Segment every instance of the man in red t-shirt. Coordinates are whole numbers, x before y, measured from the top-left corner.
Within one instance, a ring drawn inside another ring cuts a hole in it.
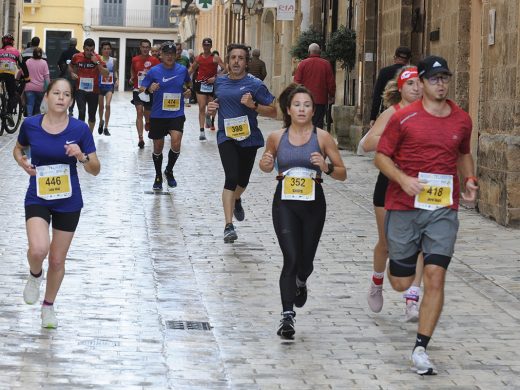
[[[77,53],[73,56],[69,68],[72,79],[76,81],[76,88],[75,97],[79,112],[78,119],[84,121],[85,119],[86,107],[88,103],[88,124],[92,133],[96,120],[96,114],[98,105],[99,89],[99,83],[100,75],[108,76],[109,72],[105,63],[99,55],[95,53],[95,43],[93,39],[88,38],[84,41],[83,52]]]
[[[376,166],[391,180],[386,194],[385,205],[387,212],[385,224],[389,256],[389,279],[393,288],[398,291],[405,291],[413,282],[418,253],[422,251],[424,259],[424,297],[420,308],[417,338],[412,354],[412,360],[418,375],[435,375],[435,369],[425,351],[441,313],[444,300],[445,275],[453,253],[459,224],[457,214],[460,192],[458,172],[464,177],[465,192],[461,196],[468,201],[476,200],[477,180],[474,176],[474,165],[470,150],[470,141],[472,125],[469,115],[447,98],[449,83],[452,75],[444,58],[430,55],[418,64],[419,77],[423,88],[423,98],[396,112],[389,121],[379,142],[375,159]]]
[[[138,145],[139,148],[143,149],[145,144],[143,136],[143,116],[145,122],[144,127],[148,132],[150,124],[150,115],[152,104],[152,96],[140,94],[141,83],[149,69],[161,63],[157,57],[150,55],[151,43],[148,39],[142,39],[139,46],[141,54],[133,57],[131,65],[131,75],[129,83],[133,88],[133,97],[132,102],[136,109],[136,126],[139,138]]]
[[[207,111],[207,106],[209,102],[213,101],[214,91],[214,84],[218,74],[218,66],[225,70],[225,66],[222,60],[218,55],[214,55],[211,51],[212,45],[212,38],[205,38],[202,40],[203,52],[195,58],[189,70],[190,74],[196,74],[194,88],[199,109],[199,126],[200,124],[199,141],[206,141],[205,131],[205,127],[215,130],[211,116]]]
[[[315,109],[314,114],[312,119],[313,125],[319,128],[324,128],[324,117],[327,111],[327,106],[334,102],[336,85],[330,62],[321,57],[321,47],[316,43],[309,44],[309,57],[299,63],[294,76],[294,82],[304,85],[312,94],[314,101]]]

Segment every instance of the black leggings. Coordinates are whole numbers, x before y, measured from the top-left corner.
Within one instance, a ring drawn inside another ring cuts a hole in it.
[[[88,103],[88,122],[92,123],[96,122],[96,114],[99,102],[98,103],[98,98],[99,94],[96,93],[83,91],[78,89],[75,93],[75,96],[78,109],[79,112],[78,119],[85,122],[86,106]]]
[[[282,182],[279,182],[273,199],[272,212],[273,224],[283,256],[284,262],[279,281],[283,311],[292,311],[295,296],[296,284],[296,275],[300,281],[306,281],[313,271],[313,262],[324,224],[326,215],[326,202],[321,184],[315,183],[315,201],[281,200],[281,188]]]
[[[247,187],[254,164],[258,147],[240,147],[236,141],[226,141],[218,145],[219,152],[225,174],[225,182],[224,189],[235,191],[236,187],[239,186],[243,188]]]
[[[16,83],[15,78],[13,75],[9,74],[0,74],[0,80],[4,80],[7,91],[8,96],[7,107],[8,113],[12,113],[18,102],[18,98],[16,92]]]

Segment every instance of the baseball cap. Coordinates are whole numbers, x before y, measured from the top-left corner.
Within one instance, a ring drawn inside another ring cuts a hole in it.
[[[212,39],[210,38],[204,38],[202,41],[203,46],[205,44],[213,45],[212,44]]]
[[[176,47],[175,43],[170,41],[165,41],[167,42],[162,43],[161,47],[161,51],[164,52],[176,52]]]
[[[447,61],[443,58],[438,56],[428,56],[419,62],[417,68],[418,66],[419,78],[427,78],[433,75],[441,73],[452,75],[452,73],[449,69]]]

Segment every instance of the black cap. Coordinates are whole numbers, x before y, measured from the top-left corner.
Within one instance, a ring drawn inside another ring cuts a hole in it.
[[[170,41],[165,41],[167,42],[162,43],[161,47],[161,51],[164,52],[176,52],[176,47],[175,43]]]
[[[202,41],[203,46],[204,44],[208,44],[212,45],[212,39],[210,38],[204,38]]]
[[[401,46],[397,48],[394,55],[397,57],[408,60],[411,58],[412,54],[410,48],[409,48],[405,46]]]
[[[451,71],[449,69],[447,61],[443,58],[438,56],[428,56],[419,62],[417,68],[418,66],[419,78],[427,78],[432,76],[436,74],[442,73],[452,75]]]

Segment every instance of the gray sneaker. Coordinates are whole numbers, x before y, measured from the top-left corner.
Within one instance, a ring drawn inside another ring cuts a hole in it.
[[[410,301],[406,304],[405,313],[405,321],[408,322],[417,322],[419,318],[419,307],[418,302],[414,301]]]
[[[43,270],[42,275],[37,278],[29,274],[23,293],[23,297],[26,304],[30,304],[31,305],[37,302],[39,298],[40,292],[40,287],[43,280]]]
[[[382,310],[383,304],[383,296],[382,291],[383,285],[375,285],[371,279],[369,289],[367,297],[368,304],[370,308],[373,312],[378,313]]]
[[[417,374],[422,375],[436,375],[435,367],[433,365],[430,361],[427,353],[424,347],[418,346],[414,350],[411,356],[411,359],[414,365]]]
[[[56,329],[58,326],[58,321],[55,314],[54,310],[54,306],[51,306],[43,305],[41,310],[42,328]]]

